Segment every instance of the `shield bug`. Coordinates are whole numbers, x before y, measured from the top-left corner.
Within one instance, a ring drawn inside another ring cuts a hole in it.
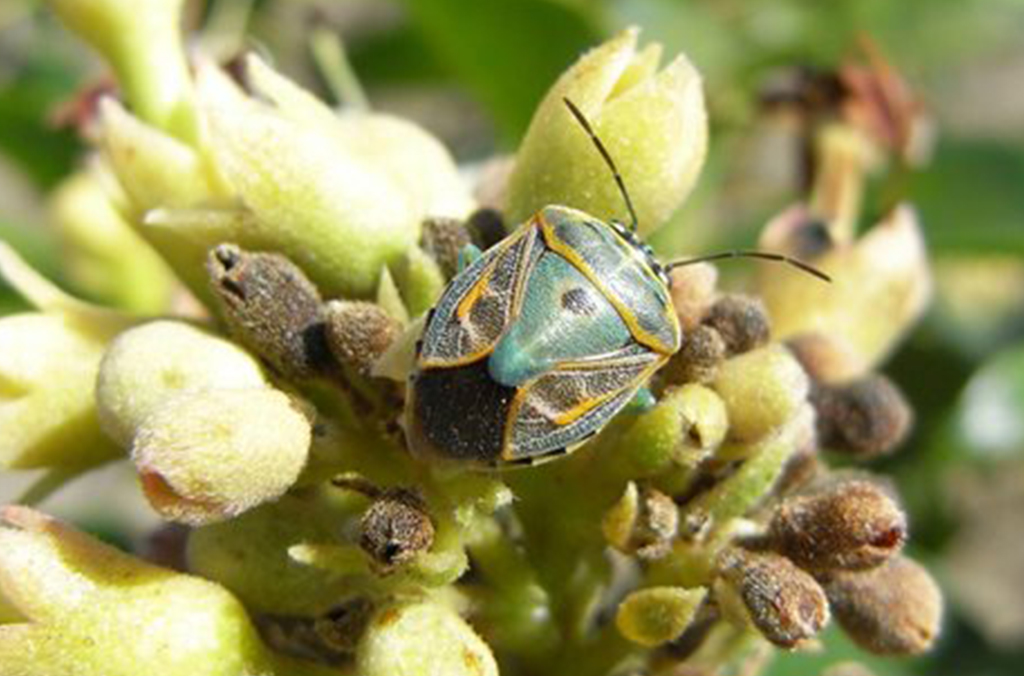
[[[631,228],[615,221],[606,222],[567,206],[547,206],[455,275],[428,316],[419,345],[406,406],[406,432],[413,453],[486,466],[530,464],[568,452],[606,425],[681,345],[682,334],[670,300],[668,269],[679,265],[740,255],[786,260],[808,270],[805,264],[764,252],[731,252],[662,266],[649,247],[637,238],[635,211],[615,164],[581,112],[568,100],[564,101],[611,169],[631,217]]]

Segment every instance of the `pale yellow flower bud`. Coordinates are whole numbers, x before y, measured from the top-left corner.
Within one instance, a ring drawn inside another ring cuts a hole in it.
[[[151,565],[121,552],[36,511],[21,507],[8,507],[0,511],[0,593],[18,609],[25,621],[0,626],[0,673],[13,676],[135,676],[153,673],[157,664],[161,676],[274,676],[307,676],[329,673],[306,664],[289,661],[286,666],[263,646],[242,605],[217,584]]]
[[[497,676],[498,668],[489,648],[463,619],[448,607],[432,601],[398,603],[384,607],[375,614],[357,648],[356,659],[358,673],[362,676],[430,676],[436,674],[448,676]]]
[[[706,595],[707,589],[687,589],[679,587],[656,587],[636,591],[627,596],[619,606],[616,616],[616,626],[625,637],[634,642],[644,646],[653,647],[667,642],[679,636],[692,621],[698,608]]]
[[[0,320],[0,466],[14,468],[59,467],[69,470],[83,469],[117,456],[119,451],[100,431],[92,392],[104,346],[111,337],[128,326],[132,320],[117,313],[88,305],[66,295],[32,270],[6,244],[0,243],[0,274],[28,300],[42,311],[8,316]]]
[[[729,435],[732,440],[751,441],[759,439],[783,425],[792,418],[806,401],[810,387],[809,380],[801,366],[788,350],[777,343],[736,356],[723,362],[712,385],[725,403],[730,423]]]
[[[770,312],[775,337],[782,339],[810,333],[820,334],[835,344],[830,351],[856,363],[845,364],[842,371],[849,376],[863,375],[886,357],[922,314],[930,298],[932,283],[921,227],[916,214],[908,204],[899,206],[854,243],[822,241],[822,228],[796,209],[785,212],[768,225],[760,240],[762,249],[801,257],[832,276],[832,284],[817,283],[803,275],[790,273],[775,266],[760,269],[758,290]]]
[[[294,483],[305,464],[311,439],[311,425],[286,394],[272,389],[189,391],[162,403],[139,426],[132,447],[132,458],[139,471],[143,489],[152,506],[166,519],[196,525],[211,523],[235,516],[262,503],[278,498]]]
[[[557,204],[579,208],[601,219],[629,222],[623,199],[605,163],[582,128],[570,114],[562,100],[569,97],[589,119],[617,165],[636,208],[641,233],[650,233],[662,225],[689,193],[703,164],[707,141],[707,123],[700,75],[684,55],[680,55],[659,71],[661,46],[654,43],[637,52],[638,29],[630,28],[584,55],[562,75],[540,103],[518,153],[510,181],[506,207],[511,224],[519,223],[546,205]]]
[[[164,262],[122,217],[93,172],[80,172],[65,180],[51,196],[50,210],[62,243],[62,254],[67,274],[79,287],[124,309],[150,314],[157,314],[167,309],[175,282],[172,274]]]
[[[127,448],[144,419],[166,401],[184,392],[217,389],[261,388],[268,385],[261,367],[255,358],[235,344],[185,322],[160,320],[134,328],[118,336],[104,354],[95,388],[100,421],[104,431],[122,447]]]
[[[281,252],[303,269],[326,296],[370,297],[376,289],[383,265],[398,260],[419,238],[420,225],[428,210],[443,208],[459,212],[469,209],[468,197],[450,198],[457,185],[452,161],[434,139],[407,123],[368,116],[339,118],[311,96],[252,59],[259,99],[248,97],[215,66],[202,64],[198,76],[199,106],[208,131],[209,147],[213,161],[251,217],[206,242],[208,246],[231,240],[246,248]],[[204,229],[178,224],[182,233],[204,239]],[[440,176],[448,176],[439,188]]]

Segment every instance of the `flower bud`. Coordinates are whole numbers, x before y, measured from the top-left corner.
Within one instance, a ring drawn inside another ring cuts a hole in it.
[[[164,261],[146,244],[117,211],[93,172],[79,172],[66,180],[52,193],[50,210],[62,244],[62,255],[66,272],[78,287],[119,307],[142,313],[157,314],[167,309],[175,282]]]
[[[832,485],[820,493],[788,498],[777,507],[768,526],[767,538],[772,548],[807,570],[858,569],[870,568],[881,564],[901,549],[907,534],[906,516],[892,498],[872,483],[855,480]]]
[[[828,602],[822,589],[814,579],[787,559],[776,554],[750,552],[738,547],[731,547],[721,554],[718,564],[720,581],[715,587],[727,612],[748,620],[769,641],[783,648],[793,648],[816,635],[829,621]]]
[[[895,556],[879,567],[866,571],[836,572],[825,579],[825,587],[834,615],[839,623],[855,642],[863,648],[877,654],[890,655],[911,655],[923,653],[932,647],[940,631],[942,616],[942,602],[941,591],[926,570],[915,562],[902,556]]]
[[[357,672],[362,676],[425,676],[429,674],[444,674],[448,676],[498,676],[498,667],[489,648],[463,619],[451,609],[435,601],[414,601],[392,604],[380,609],[371,620],[357,648],[356,657]]]
[[[853,375],[863,375],[885,358],[903,335],[921,316],[930,297],[931,280],[923,238],[917,216],[910,206],[903,203],[854,243],[827,243],[825,252],[817,256],[803,258],[831,276],[832,284],[815,283],[804,275],[787,273],[774,266],[760,268],[758,290],[772,317],[775,337],[782,339],[816,332],[833,340],[835,350],[855,356]],[[808,229],[820,229],[820,225],[806,218],[794,218],[791,213],[785,213],[767,226],[761,238],[762,249],[799,256],[800,243]]]
[[[185,140],[194,140],[197,132],[190,74],[179,29],[183,0],[48,0],[49,5],[66,25],[102,54],[117,74],[118,82],[131,106],[144,120]]]
[[[131,219],[137,220],[146,212],[157,207],[178,208],[194,207],[216,201],[228,203],[226,189],[200,152],[184,142],[141,120],[127,110],[115,99],[108,97],[99,101],[99,143],[103,158],[124,191],[127,201],[123,208]]]
[[[279,374],[290,379],[306,379],[329,372],[334,364],[327,343],[323,304],[317,289],[297,266],[283,255],[272,253],[248,252],[233,244],[222,244],[211,250],[206,261],[211,287],[222,317],[232,335],[267,362]]]
[[[203,264],[208,248],[213,245],[201,224],[187,231],[180,227],[170,227],[159,218],[154,218],[154,210],[185,209],[223,205],[228,213],[239,213],[230,201],[228,189],[200,152],[177,139],[141,121],[126,111],[113,99],[107,98],[100,102],[99,142],[103,164],[110,172],[114,188],[107,187],[108,193],[119,191],[119,206],[132,226],[161,256],[196,297],[207,302],[211,299]],[[231,238],[225,235],[220,241]]]
[[[393,489],[385,492],[374,500],[364,514],[360,524],[360,545],[381,568],[381,572],[387,572],[416,556],[420,552],[430,549],[434,539],[434,525],[421,498],[413,492],[402,489]]]
[[[719,332],[709,326],[699,325],[685,334],[681,347],[670,359],[661,372],[668,383],[675,384],[696,382],[701,383],[708,383],[714,380],[717,375],[719,367],[726,357],[726,344]]]
[[[388,349],[402,334],[401,324],[386,313],[383,308],[376,304],[358,301],[330,301],[325,308],[328,345],[336,360],[341,364],[351,368],[360,375],[369,376],[375,364]]]
[[[217,168],[251,214],[251,223],[225,237],[246,247],[281,252],[303,269],[325,296],[367,297],[374,293],[383,265],[396,261],[418,241],[421,219],[426,215],[464,215],[440,212],[434,201],[443,198],[434,191],[436,175],[454,175],[451,160],[435,140],[405,122],[382,122],[369,115],[341,120],[309,94],[264,68],[252,83],[263,98],[248,97],[218,69],[206,63],[198,72],[199,107],[210,131],[210,149]],[[399,134],[409,146],[404,150],[396,140]]]
[[[730,423],[729,437],[737,441],[753,441],[784,425],[806,401],[810,387],[808,378],[796,359],[781,345],[774,344],[733,357],[723,362],[712,385],[721,397],[726,406]]]
[[[687,589],[679,587],[652,587],[633,592],[620,603],[616,615],[616,625],[622,635],[634,642],[647,647],[658,646],[678,637],[690,624],[707,593],[707,589]]]
[[[179,321],[159,320],[134,328],[119,335],[110,345],[103,357],[95,387],[95,394],[102,429],[122,447],[128,448],[137,430],[145,419],[165,402],[181,393],[214,389],[257,388],[268,386],[261,367],[251,355],[231,342],[215,336],[200,328]]]
[[[625,475],[634,478],[654,477],[673,465],[694,466],[722,442],[728,427],[726,411],[722,401],[714,391],[700,385],[689,384],[671,390],[650,410],[637,417],[618,443],[618,450],[607,462],[622,463]]]
[[[630,481],[621,497],[605,515],[602,521],[602,527],[607,543],[625,554],[635,554],[642,559],[658,558],[668,553],[678,528],[679,515],[678,510],[671,497],[655,489],[646,487],[638,488],[634,482]]]
[[[711,306],[703,320],[705,325],[717,331],[721,336],[730,355],[741,354],[768,343],[771,329],[765,307],[759,299],[741,294],[727,294],[715,301]]]
[[[819,441],[823,447],[842,452],[859,459],[867,459],[890,453],[906,439],[912,426],[913,412],[898,388],[885,376],[874,374],[842,386],[818,386],[812,390],[811,401],[816,410]]]
[[[714,300],[718,274],[717,268],[709,263],[700,263],[676,268],[670,271],[671,282],[670,289],[673,306],[684,333],[695,329],[704,317]]]
[[[211,523],[235,516],[259,504],[278,498],[295,482],[306,461],[311,438],[311,425],[286,394],[269,388],[259,389],[190,391],[160,403],[140,424],[132,445],[132,458],[139,471],[143,489],[152,506],[166,519],[193,525]]]
[[[508,190],[506,209],[510,221],[518,224],[546,205],[556,204],[578,208],[604,220],[629,221],[623,200],[606,164],[583,129],[566,108],[563,99],[568,98],[584,113],[612,156],[634,203],[641,233],[648,234],[662,225],[689,193],[703,164],[707,138],[707,124],[700,75],[682,54],[659,72],[661,47],[655,43],[637,52],[637,29],[630,28],[582,56],[550,89],[535,113],[517,155]]]
[[[0,427],[0,466],[15,469],[50,467],[85,468],[119,456],[119,449],[105,438],[99,428],[92,391],[104,345],[64,317],[39,313],[9,315],[0,320]]]
[[[422,248],[435,260],[446,280],[453,278],[457,272],[459,255],[466,245],[470,244],[470,233],[460,219],[452,218],[428,218],[423,223],[421,241]]]
[[[455,163],[445,146],[436,138],[412,122],[391,115],[350,110],[339,114],[290,80],[275,71],[256,55],[250,54],[245,61],[245,74],[247,82],[257,96],[269,101],[284,115],[300,125],[309,124],[335,136],[355,157],[384,171],[391,179],[412,201],[421,218],[434,217],[464,218],[468,216],[474,205]]]
[[[0,514],[0,590],[30,621],[0,626],[0,673],[33,676],[72,674],[84,676],[132,676],[151,672],[157,663],[164,676],[226,676],[275,673],[275,660],[262,645],[241,604],[217,584],[148,564],[121,552],[40,513],[24,507],[5,507]],[[294,667],[292,675],[320,673]]]
[[[0,241],[0,275],[30,302],[43,311],[11,315],[0,318],[0,430],[0,466],[10,468],[60,467],[66,470],[81,470],[119,456],[119,449],[102,435],[97,417],[93,389],[104,346],[115,334],[130,325],[131,319],[115,312],[88,305],[66,295],[30,268],[5,244]]]

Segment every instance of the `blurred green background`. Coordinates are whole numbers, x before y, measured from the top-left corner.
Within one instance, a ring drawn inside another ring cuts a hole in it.
[[[663,42],[668,54],[685,50],[704,74],[712,128],[710,155],[696,195],[654,242],[663,253],[700,252],[753,243],[766,219],[799,197],[795,151],[758,102],[766,86],[794,67],[834,68],[854,49],[858,35],[869,35],[918,92],[936,121],[937,136],[930,164],[904,187],[922,215],[936,275],[936,296],[929,314],[885,369],[903,387],[916,410],[917,430],[899,455],[872,468],[894,476],[911,512],[913,555],[928,564],[946,589],[949,608],[944,636],[934,654],[917,660],[887,660],[860,655],[838,632],[828,632],[827,651],[776,658],[770,674],[815,674],[841,659],[862,659],[878,674],[1021,674],[1024,666],[1024,2],[1017,0],[589,0],[224,0],[191,3],[187,28],[204,48],[225,59],[247,47],[270,55],[281,70],[331,99],[311,51],[311,36],[320,31],[340,36],[374,107],[414,118],[441,137],[467,167],[515,148],[543,91],[581,51],[629,24],[642,26],[642,40]],[[43,272],[74,290],[62,267],[61,241],[50,225],[46,195],[82,162],[84,145],[65,121],[79,94],[103,81],[103,68],[82,46],[66,34],[36,1],[0,0],[0,238],[9,241]],[[0,311],[7,314],[25,306],[0,286]]]

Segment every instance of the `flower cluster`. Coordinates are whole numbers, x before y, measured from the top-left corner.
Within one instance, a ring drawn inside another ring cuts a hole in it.
[[[913,209],[899,204],[858,241],[852,228],[865,174],[900,152],[882,143],[856,88],[811,132],[820,142],[821,174],[810,199],[779,216],[763,231],[763,248],[809,261],[833,277],[831,286],[779,267],[762,270],[752,295],[719,291],[716,269],[706,263],[673,270],[672,298],[684,346],[653,379],[654,406],[618,416],[601,435],[566,459],[519,471],[483,472],[411,457],[401,423],[406,381],[425,315],[454,275],[464,244],[488,245],[547,203],[572,206],[611,220],[625,208],[607,167],[562,105],[568,97],[591,119],[628,184],[643,233],[655,230],[684,201],[703,164],[708,128],[699,73],[683,55],[662,68],[660,45],[637,49],[638,32],[629,29],[584,55],[556,82],[538,108],[508,177],[496,190],[503,212],[481,210],[444,146],[413,123],[380,113],[331,109],[253,55],[224,68],[199,54],[187,59],[177,27],[182,0],[49,0],[58,17],[104,56],[117,76],[120,97],[102,99],[88,130],[95,147],[89,163],[54,196],[63,233],[90,254],[87,269],[102,290],[115,278],[121,311],[70,299],[2,246],[0,272],[37,310],[0,319],[0,466],[48,470],[26,500],[37,500],[80,472],[121,458],[135,465],[143,493],[160,518],[185,529],[183,573],[119,552],[24,505],[0,511],[0,672],[34,676],[162,673],[397,676],[538,673],[672,673],[682,662],[702,673],[811,643],[832,617],[865,650],[908,655],[929,649],[939,630],[942,600],[927,571],[900,553],[909,529],[897,497],[883,481],[862,472],[828,470],[823,450],[865,459],[893,451],[907,434],[912,413],[897,388],[873,370],[920,315],[928,296],[927,260]],[[851,153],[872,161],[842,162]]]

